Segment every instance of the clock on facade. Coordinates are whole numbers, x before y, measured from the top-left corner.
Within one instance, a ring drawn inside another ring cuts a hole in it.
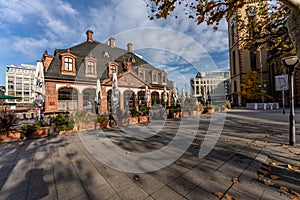
[[[257,13],[258,12],[258,8],[255,6],[252,6],[248,7],[246,11],[248,16],[250,17],[254,17]]]

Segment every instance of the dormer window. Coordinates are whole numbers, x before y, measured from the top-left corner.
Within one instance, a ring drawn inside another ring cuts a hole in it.
[[[85,75],[88,77],[97,77],[96,63],[98,63],[95,61],[97,60],[91,57],[87,57],[85,60],[85,67],[86,65],[85,71]]]
[[[67,53],[62,53],[61,56],[62,63],[61,64],[61,70],[62,74],[67,75],[76,75],[76,71],[75,62],[76,57],[72,54],[71,55],[70,51],[69,49]]]
[[[164,71],[162,74],[162,83],[163,85],[167,84],[167,80],[166,73]]]
[[[118,73],[118,63],[114,62],[110,62],[108,66],[108,77],[112,77],[113,72],[114,73]]]
[[[109,52],[108,51],[104,51],[103,54],[104,58],[109,58],[110,56],[109,57]]]
[[[144,80],[145,76],[145,73],[143,69],[139,69],[139,77]]]
[[[69,57],[65,57],[64,60],[64,70],[67,71],[72,71],[73,69],[73,59]]]
[[[87,62],[88,70],[88,74],[95,74],[95,63],[93,61],[89,61]]]
[[[155,70],[153,73],[152,71],[152,82],[154,83],[158,83],[158,74]]]

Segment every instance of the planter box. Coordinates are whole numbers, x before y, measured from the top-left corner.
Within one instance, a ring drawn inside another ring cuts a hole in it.
[[[95,128],[95,123],[93,122],[89,122],[91,123],[80,123],[79,125],[79,129],[80,131],[85,130],[94,130]]]
[[[208,112],[209,114],[214,113],[214,109],[209,109]]]
[[[197,115],[197,111],[191,111],[191,113],[190,111],[191,115]]]
[[[30,137],[31,138],[35,138],[39,137],[48,136],[49,131],[49,127],[41,127],[33,133]]]
[[[97,123],[97,127],[95,128],[108,128],[109,126],[109,120],[107,120],[107,121],[99,123]]]
[[[189,112],[185,111],[183,112],[182,113],[183,118],[184,117],[188,117],[189,116]]]
[[[8,134],[1,134],[0,137],[0,142],[9,142],[16,141],[20,140],[20,131],[13,131],[15,132],[11,132],[7,135]]]
[[[175,112],[173,115],[174,118],[180,118],[181,116],[181,112]]]
[[[120,125],[126,125],[130,124],[131,119],[129,118],[123,118],[119,120],[118,123]]]
[[[78,131],[78,129],[76,125],[75,124],[72,130],[63,130],[59,131],[59,134],[63,134],[74,133]]]
[[[147,116],[140,116],[139,119],[139,123],[142,123],[149,122],[149,117]]]
[[[131,117],[131,123],[133,123],[134,124],[139,122],[139,118],[137,117]]]

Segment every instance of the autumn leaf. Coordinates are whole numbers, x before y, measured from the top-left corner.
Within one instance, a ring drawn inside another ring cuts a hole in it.
[[[180,165],[182,163],[180,161],[176,161],[175,164]]]
[[[276,161],[272,161],[271,163],[274,167],[275,165],[276,167],[277,163]]]
[[[263,175],[266,176],[267,176],[271,173],[268,171],[266,171],[262,169],[258,169],[258,172]]]
[[[7,144],[8,147],[10,147],[14,144]]]
[[[130,152],[126,151],[125,154],[130,154]]]
[[[70,162],[74,163],[78,161],[74,159],[72,159],[71,158]]]
[[[109,168],[105,165],[102,167],[107,170]]]
[[[300,194],[295,191],[291,190],[291,194],[295,195],[299,198],[300,198]]]
[[[278,192],[288,195],[289,193],[289,192],[288,188],[284,187],[281,186],[278,190]]]
[[[240,180],[237,178],[233,178],[232,181],[234,184],[240,184]]]
[[[281,144],[281,147],[285,149],[288,149],[288,146],[285,144]]]
[[[140,179],[141,178],[137,175],[134,175],[133,178],[135,181],[139,181]]]
[[[214,192],[214,195],[219,198],[221,198],[223,195],[223,193],[221,192]]]
[[[233,197],[231,195],[227,194],[226,193],[225,198],[227,200],[233,200]]]
[[[259,179],[260,182],[264,183],[264,184],[269,186],[273,186],[275,184],[270,180],[263,177],[265,176],[260,176]]]
[[[274,175],[270,175],[270,178],[273,180],[278,180],[280,178],[278,176]]]
[[[153,146],[157,146],[157,144],[153,142],[149,143]]]
[[[294,167],[294,171],[295,171],[299,172],[300,170],[300,166],[296,166],[298,167]]]
[[[289,150],[290,152],[296,155],[300,155],[300,152],[295,151],[291,150]]]
[[[292,165],[288,164],[287,165],[288,169],[293,170],[293,169]]]

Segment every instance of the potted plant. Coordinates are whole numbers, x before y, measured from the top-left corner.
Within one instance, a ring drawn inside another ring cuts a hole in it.
[[[54,122],[58,130],[59,134],[60,134],[73,131],[74,127],[74,122],[68,115],[61,113],[59,114],[55,117]]]
[[[207,105],[204,109],[203,113],[213,113],[214,112],[214,108],[213,105],[209,104],[210,105]]]
[[[102,128],[106,128],[109,127],[109,121],[106,116],[102,115],[98,116],[97,117],[97,122],[98,122],[100,127]]]
[[[138,118],[140,115],[140,113],[135,109],[137,108],[133,108],[130,113],[131,117],[131,122],[134,123],[138,123]]]
[[[149,113],[150,107],[145,107],[141,109],[141,115],[139,117],[139,122],[142,123],[150,121],[149,120]]]
[[[6,109],[2,109],[4,110],[0,110],[0,141],[7,141],[18,140],[20,137],[20,132],[17,132],[13,130],[13,126],[14,126],[17,124],[18,120],[16,115],[13,111]]]
[[[73,119],[77,126],[77,129],[80,130],[90,130],[95,129],[95,124],[97,119],[95,114],[91,113],[90,111],[84,110],[77,110],[73,115]]]

